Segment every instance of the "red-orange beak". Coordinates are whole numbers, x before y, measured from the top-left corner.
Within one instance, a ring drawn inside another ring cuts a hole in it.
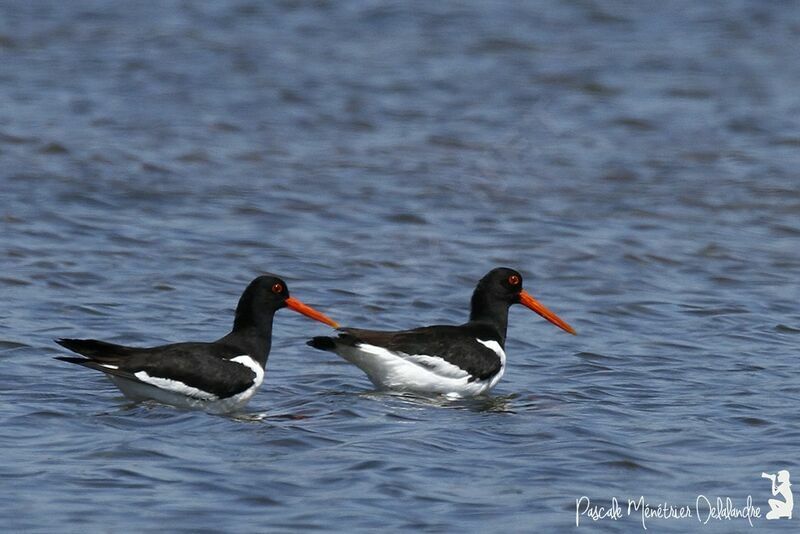
[[[297,312],[310,318],[326,324],[334,328],[338,328],[339,324],[320,312],[292,297],[285,298],[285,302],[287,307]]]
[[[550,322],[562,329],[576,336],[575,330],[571,326],[561,319],[554,313],[540,303],[524,290],[521,290],[519,296],[520,303],[532,310]]]

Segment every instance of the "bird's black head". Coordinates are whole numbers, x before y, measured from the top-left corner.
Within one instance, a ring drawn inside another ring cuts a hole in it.
[[[505,304],[508,306],[519,302],[519,296],[522,289],[522,275],[516,270],[504,267],[500,267],[490,270],[478,283],[475,292],[481,292],[489,299]]]
[[[244,291],[237,306],[234,324],[234,330],[254,326],[259,328],[266,327],[271,327],[272,317],[277,310],[287,307],[297,312],[336,328],[338,324],[320,312],[304,304],[300,301],[290,296],[286,282],[276,275],[267,273],[256,278],[250,283]]]
[[[575,330],[531,296],[528,292],[523,289],[523,279],[521,274],[516,270],[504,267],[500,267],[492,270],[483,277],[478,283],[472,298],[471,320],[489,320],[498,317],[504,332],[508,309],[511,305],[519,303],[527,307],[557,326],[570,333],[575,334]]]
[[[243,293],[240,301],[250,300],[256,306],[275,311],[281,308],[285,307],[285,301],[289,296],[289,290],[284,280],[277,276],[270,274],[264,274],[252,280]]]

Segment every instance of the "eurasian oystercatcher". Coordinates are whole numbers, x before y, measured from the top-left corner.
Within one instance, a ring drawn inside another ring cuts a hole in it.
[[[307,343],[317,349],[335,352],[364,371],[375,386],[382,389],[441,394],[457,397],[475,396],[489,391],[502,377],[506,364],[505,345],[509,307],[513,304],[522,304],[569,333],[576,334],[572,327],[542,305],[523,289],[521,273],[508,268],[495,268],[480,280],[472,296],[469,322],[459,326],[439,325],[394,332],[341,328],[338,337],[315,337]]]
[[[105,372],[126,397],[137,401],[150,399],[184,408],[198,408],[217,413],[233,411],[245,405],[261,385],[271,345],[273,318],[277,310],[286,307],[337,329],[338,324],[323,314],[290,296],[286,283],[276,275],[266,274],[255,278],[243,292],[238,303],[231,332],[218,340],[211,342],[187,342],[144,348],[124,346],[91,339],[57,339],[58,344],[86,358],[59,357],[55,358]]]

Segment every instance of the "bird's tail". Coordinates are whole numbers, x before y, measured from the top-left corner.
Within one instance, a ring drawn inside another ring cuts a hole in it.
[[[334,338],[326,336],[319,336],[313,338],[307,342],[307,345],[319,350],[330,351],[334,351],[336,347],[336,343]]]
[[[78,339],[62,338],[54,341],[64,347],[87,358],[100,362],[110,362],[117,361],[126,357],[132,352],[130,348],[123,346],[92,339]],[[61,359],[65,361],[73,361],[62,357]]]

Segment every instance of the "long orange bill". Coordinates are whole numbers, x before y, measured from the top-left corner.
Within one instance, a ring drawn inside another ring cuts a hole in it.
[[[339,324],[320,312],[292,297],[288,297],[285,301],[287,307],[297,312],[310,318],[326,324],[334,328],[338,328]]]
[[[554,313],[540,303],[524,290],[520,291],[520,303],[532,310],[550,322],[564,330],[576,336],[575,330],[571,326],[561,319]]]

